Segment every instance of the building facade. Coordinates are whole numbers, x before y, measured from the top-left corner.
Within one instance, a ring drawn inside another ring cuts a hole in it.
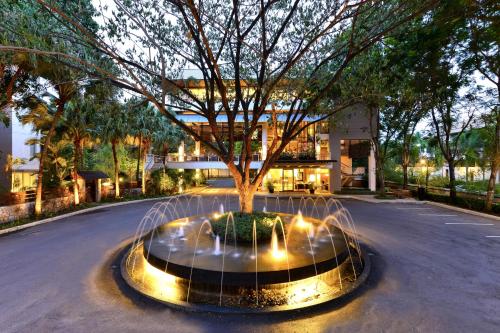
[[[31,125],[25,125],[20,122],[14,110],[7,110],[10,120],[10,125],[6,126],[0,122],[0,165],[1,169],[0,176],[0,191],[5,192],[16,192],[28,190],[36,187],[37,177],[37,173],[39,164],[38,159],[34,157],[39,151],[39,145],[30,145],[26,141],[38,137]]]
[[[347,187],[375,190],[376,182],[375,171],[375,160],[370,139],[371,133],[368,113],[362,105],[356,105],[334,115],[332,119],[316,123],[310,126],[288,144],[284,151],[265,177],[262,185],[263,189],[272,184],[276,192],[307,191],[311,186],[321,193],[333,193]],[[198,141],[191,144],[181,143],[177,153],[168,154],[166,167],[173,169],[193,169],[204,174],[206,178],[232,177],[226,165]],[[257,172],[265,159],[274,134],[280,132],[280,121],[285,121],[286,113],[278,114],[278,126],[277,131],[270,126],[270,112],[259,119],[258,128],[252,142],[253,158],[251,169]],[[211,131],[206,119],[194,113],[184,112],[176,114],[178,118],[190,126],[205,140],[211,140]],[[241,147],[238,137],[243,131],[243,116],[237,116],[235,133],[236,155]],[[227,118],[221,114],[216,120],[221,132],[227,131]],[[304,122],[315,121],[315,117],[305,117]]]

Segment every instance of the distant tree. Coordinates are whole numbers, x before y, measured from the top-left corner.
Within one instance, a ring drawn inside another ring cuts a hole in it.
[[[493,148],[490,153],[490,169],[491,171],[488,185],[485,208],[491,211],[495,190],[495,186],[498,170],[500,166],[500,93],[500,67],[499,42],[500,26],[498,16],[499,7],[498,1],[490,0],[475,0],[471,2],[471,12],[468,17],[468,26],[470,34],[470,39],[469,48],[474,67],[481,75],[495,87],[494,89],[488,89],[487,92],[490,98],[488,108],[490,112],[483,119],[493,134],[492,140]]]
[[[72,143],[73,149],[72,170],[73,190],[75,205],[79,205],[80,190],[78,183],[78,173],[83,167],[83,152],[84,146],[92,141],[93,120],[97,111],[98,102],[95,97],[85,91],[81,88],[79,92],[70,100],[64,114],[61,129],[68,141]]]
[[[95,122],[95,133],[96,137],[100,138],[101,142],[106,142],[111,144],[114,169],[115,195],[116,199],[120,197],[120,166],[118,154],[118,146],[127,136],[130,130],[129,122],[130,120],[129,114],[126,107],[122,104],[115,100],[110,101],[101,105],[99,111],[93,121]]]
[[[71,73],[66,68],[47,63],[46,65],[37,69],[37,73],[47,81],[56,94],[50,98],[51,103],[46,103],[40,99],[33,98],[34,104],[29,113],[23,117],[23,123],[32,123],[39,132],[43,131],[44,135],[41,141],[41,151],[39,155],[39,169],[37,175],[37,183],[35,203],[35,215],[40,215],[42,212],[42,204],[43,184],[44,168],[56,129],[64,113],[65,107],[74,94],[77,89]]]
[[[475,88],[471,80],[472,68],[471,63],[466,56],[467,38],[466,16],[467,8],[457,1],[446,0],[441,3],[432,14],[428,22],[419,32],[419,40],[420,60],[417,66],[417,74],[420,78],[420,89],[427,97],[427,105],[430,110],[433,131],[443,155],[448,165],[450,196],[452,200],[456,201],[456,182],[455,167],[460,160],[461,156],[459,141],[462,135],[472,123],[477,106]]]
[[[77,76],[73,66],[65,61],[63,57],[54,57],[50,55],[66,52],[73,52],[88,61],[98,61],[93,49],[72,39],[63,42],[56,36],[69,36],[73,34],[72,28],[67,25],[61,24],[60,20],[49,12],[30,2],[11,0],[0,0],[0,37],[1,45],[24,45],[34,50],[49,49],[50,53],[36,52],[29,52],[19,49],[1,57],[15,59],[13,55],[20,56],[24,61],[13,62],[21,68],[20,63],[30,63],[30,75],[37,80],[44,79],[56,93],[51,104],[46,106],[50,109],[54,108],[54,112],[49,112],[52,119],[41,146],[35,204],[35,215],[39,216],[42,212],[42,201],[44,166],[46,162],[48,151],[57,126],[64,112],[66,105],[78,89],[79,79],[88,74],[80,70]],[[89,33],[95,33],[97,26],[93,19],[94,12],[89,0],[74,2],[60,0],[52,3],[71,12],[81,22],[87,26]]]
[[[21,51],[54,56],[97,77],[108,79],[116,85],[135,92],[146,98],[166,117],[222,159],[233,176],[240,196],[240,209],[245,212],[252,212],[254,195],[266,174],[288,144],[309,126],[328,117],[350,105],[351,101],[332,103],[327,100],[342,73],[351,61],[398,26],[426,12],[437,0],[350,1],[346,0],[290,1],[286,0],[271,1],[253,0],[226,2],[210,0],[196,2],[171,0],[161,2],[154,0],[132,1],[114,0],[115,9],[102,8],[105,33],[98,37],[88,28],[87,24],[58,2],[38,0],[40,6],[72,28],[72,34],[54,36],[69,42],[87,45],[118,66],[120,70],[111,72],[73,52],[62,52],[44,48],[36,48],[24,43],[10,43],[0,46],[0,51],[17,52]],[[252,141],[260,120],[268,112],[271,105],[275,105],[274,113],[283,112],[285,119],[282,136],[276,136],[259,171],[254,176],[250,168],[252,161]],[[207,140],[169,111],[190,111],[206,119],[212,131],[213,140]],[[191,79],[184,77],[183,68],[196,68],[201,74],[201,95],[191,92]],[[235,163],[236,116],[243,118],[243,150]],[[227,139],[217,125],[219,115],[226,115],[229,134]],[[315,121],[304,124],[304,120],[311,115],[320,115]],[[117,42],[128,49],[116,49]]]

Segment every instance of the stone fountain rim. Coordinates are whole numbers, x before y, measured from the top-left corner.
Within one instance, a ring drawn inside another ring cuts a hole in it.
[[[300,266],[289,267],[288,269],[266,270],[258,270],[259,284],[271,284],[286,283],[300,280],[335,269],[349,257],[348,250],[349,245],[347,244],[341,246],[336,255],[332,255],[317,262],[311,261]],[[160,270],[164,270],[168,267],[168,273],[180,278],[189,279],[196,283],[205,283],[220,284],[222,274],[220,270],[216,270],[209,268],[196,266],[192,267],[162,257],[145,246],[143,248],[143,254],[146,260],[153,266]],[[228,269],[223,272],[225,285],[247,286],[255,285],[255,271],[236,271]],[[311,217],[304,217],[309,221],[316,224],[322,224],[321,220]],[[168,222],[157,227],[158,230],[170,223],[185,219],[180,218]],[[349,233],[336,226],[330,226],[349,237]],[[294,214],[280,213],[272,213],[285,217],[295,216]],[[204,217],[204,215],[189,216],[191,219]],[[154,231],[151,231],[142,238],[145,239]]]
[[[262,314],[277,313],[296,312],[306,310],[312,310],[317,307],[328,304],[332,305],[336,304],[340,305],[347,297],[357,290],[360,286],[366,282],[371,270],[371,262],[368,254],[369,250],[368,247],[360,243],[361,252],[360,257],[363,262],[363,270],[361,274],[354,283],[350,284],[340,295],[327,300],[318,300],[303,307],[297,306],[293,307],[288,305],[272,306],[260,308],[218,306],[211,304],[190,303],[183,301],[166,301],[155,297],[141,291],[140,289],[128,275],[126,269],[126,260],[133,243],[132,241],[126,248],[120,261],[120,268],[121,276],[129,287],[139,294],[153,301],[160,303],[173,309],[189,312],[202,312],[230,314]]]

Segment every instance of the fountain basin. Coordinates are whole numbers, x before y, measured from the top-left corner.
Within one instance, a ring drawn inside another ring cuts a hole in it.
[[[218,244],[218,249],[205,217],[197,216],[172,221],[153,229],[132,246],[122,263],[122,275],[130,286],[146,296],[166,303],[190,308],[194,308],[240,312],[279,311],[301,308],[337,299],[352,291],[366,278],[369,266],[359,247],[352,237],[338,227],[310,218],[305,218],[308,227],[294,224],[292,215],[279,214],[289,233],[273,246],[268,242],[254,245],[229,243]]]

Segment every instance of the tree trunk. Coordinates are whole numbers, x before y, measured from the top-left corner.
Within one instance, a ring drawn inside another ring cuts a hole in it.
[[[450,196],[451,200],[454,204],[456,201],[457,194],[456,189],[456,185],[455,168],[454,161],[448,161],[449,167],[449,176]]]
[[[499,165],[500,161],[500,110],[497,109],[493,112],[497,112],[496,113],[495,136],[494,149],[491,160],[491,166],[490,177],[488,183],[487,193],[486,197],[485,206],[486,211],[491,211],[493,203],[495,191],[496,179]]]
[[[402,160],[403,180],[403,188],[406,189],[408,188],[408,176],[409,156],[409,144],[406,143],[406,140],[404,144],[403,143]]]
[[[138,156],[137,160],[136,173],[136,178],[137,182],[139,181],[140,171],[140,165],[142,158],[142,135],[140,135],[139,138]]]
[[[80,154],[81,150],[81,140],[77,137],[74,141],[74,158],[73,179],[73,183],[74,201],[75,205],[79,205],[80,202],[79,197],[78,173],[81,156]]]
[[[252,187],[247,185],[248,186],[242,185],[244,186],[237,186],[239,196],[239,200],[240,210],[242,212],[248,213],[252,213],[253,211],[253,201],[255,193],[255,191]]]
[[[36,196],[35,201],[35,216],[40,216],[42,212],[42,202],[43,184],[44,164],[47,157],[48,152],[48,148],[51,144],[51,140],[54,134],[56,125],[64,112],[64,108],[65,102],[60,100],[57,104],[57,110],[55,114],[50,128],[47,134],[40,154],[38,175],[37,180]]]
[[[119,198],[120,196],[119,177],[119,171],[118,158],[117,154],[116,147],[118,143],[118,140],[114,139],[112,140],[111,141],[112,149],[114,165],[115,181],[115,198]]]
[[[408,187],[408,164],[404,162],[402,163],[403,175],[403,189],[407,189]]]
[[[142,194],[146,194],[146,162],[147,152],[149,149],[149,143],[144,142],[142,146],[142,152],[140,152],[142,156],[142,167],[141,172],[142,170],[141,181],[141,192]]]
[[[377,164],[376,171],[377,169],[377,174],[379,193],[382,196],[386,195],[385,194],[385,179],[384,170],[383,166],[384,162],[380,160],[377,160]]]
[[[374,152],[376,163],[376,170],[377,186],[379,193],[379,195],[384,196],[385,194],[385,182],[384,169],[385,159],[381,154],[381,149],[380,145],[377,140],[373,142]],[[378,138],[374,139],[378,140]]]

